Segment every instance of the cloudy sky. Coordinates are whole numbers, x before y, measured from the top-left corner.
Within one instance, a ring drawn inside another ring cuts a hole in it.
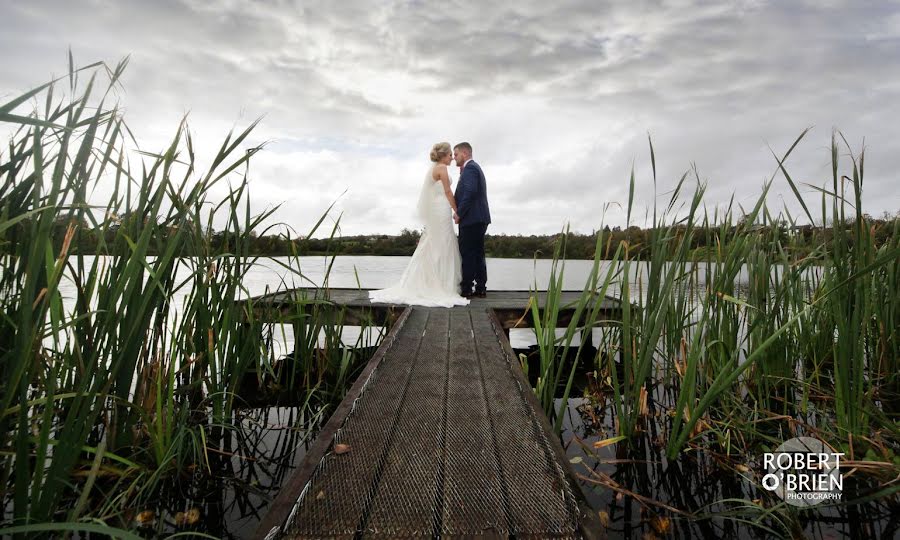
[[[67,49],[71,47],[77,64],[131,58],[119,97],[129,124],[146,150],[160,150],[185,114],[206,160],[228,130],[264,117],[250,144],[270,141],[250,166],[251,197],[256,210],[281,204],[274,218],[304,232],[335,199],[344,234],[389,233],[416,227],[413,208],[434,141],[471,142],[488,178],[494,233],[537,234],[556,232],[568,221],[576,231],[589,232],[604,222],[623,225],[632,163],[637,176],[636,214],[654,203],[647,135],[653,136],[660,192],[667,191],[694,163],[707,186],[707,207],[729,201],[751,206],[776,165],[770,149],[782,154],[806,127],[813,127],[787,164],[794,179],[818,186],[830,181],[829,146],[833,129],[840,129],[857,153],[866,142],[864,209],[873,215],[900,210],[900,2],[854,0],[693,2],[689,0],[633,2],[569,1],[464,2],[386,1],[295,2],[226,0],[82,1],[0,0],[0,102],[67,71]],[[783,177],[777,177],[769,201],[772,209],[799,209]],[[820,199],[806,188],[813,209]]]

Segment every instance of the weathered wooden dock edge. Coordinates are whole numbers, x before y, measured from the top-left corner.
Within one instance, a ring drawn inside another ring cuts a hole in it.
[[[373,374],[383,359],[414,308],[405,308],[375,354],[310,447],[301,465],[284,486],[263,518],[256,532],[255,538],[266,538],[269,533],[293,519],[291,514],[297,510],[298,501],[309,484],[319,464],[330,450],[337,432],[341,429],[357,400],[363,393]],[[527,406],[528,413],[540,431],[539,435],[544,441],[545,447],[553,453],[552,465],[557,469],[557,473],[569,483],[574,502],[573,508],[578,534],[585,538],[598,538],[606,536],[597,517],[586,501],[554,430],[543,413],[526,377],[519,367],[505,332],[506,327],[493,309],[485,306],[478,310],[486,314],[491,326],[491,330],[501,350],[509,372],[513,375],[513,381]]]

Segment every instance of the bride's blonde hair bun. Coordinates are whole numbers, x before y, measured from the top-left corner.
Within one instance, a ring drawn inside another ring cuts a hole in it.
[[[451,145],[447,142],[442,142],[434,144],[432,148],[430,154],[430,160],[433,162],[437,162],[447,155],[451,153]]]

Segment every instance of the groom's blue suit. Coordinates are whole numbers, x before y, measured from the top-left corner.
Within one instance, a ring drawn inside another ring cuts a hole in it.
[[[470,159],[462,169],[454,196],[456,201],[459,220],[459,246],[462,262],[461,294],[468,295],[473,292],[473,281],[475,293],[484,293],[486,289],[487,275],[484,248],[484,238],[487,226],[491,221],[487,195],[486,179],[480,166]]]

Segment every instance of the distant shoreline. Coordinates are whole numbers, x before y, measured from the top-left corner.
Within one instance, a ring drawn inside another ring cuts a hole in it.
[[[295,238],[280,234],[258,236],[252,232],[238,241],[235,233],[226,234],[220,231],[207,232],[209,244],[207,253],[239,253],[246,256],[323,256],[330,255],[367,256],[411,256],[419,240],[421,232],[405,229],[398,235],[375,234],[325,238]],[[649,257],[653,230],[632,226],[625,229],[615,227],[589,234],[567,233],[563,258],[570,260],[593,260],[598,243],[597,235],[602,234],[599,244],[603,261],[612,259],[619,246],[627,247],[630,259],[645,259]],[[486,257],[516,259],[551,259],[563,234],[540,235],[487,234],[485,238]],[[831,245],[831,227],[778,225],[754,227],[749,234],[764,234],[778,241],[791,256],[799,258],[808,256],[821,247]],[[735,226],[719,227],[695,227],[689,253],[692,259],[715,260],[716,245],[722,240],[719,236],[731,237],[735,232]],[[105,230],[91,228],[82,223],[77,228],[71,247],[72,253],[103,254],[102,244],[111,245],[118,228],[109,227]],[[865,225],[872,230],[875,247],[886,244],[900,228],[897,224],[900,218],[900,213],[880,218],[867,217]],[[61,246],[69,222],[60,221],[54,224],[50,235],[57,247]],[[152,241],[148,250],[152,256],[168,241],[163,237]],[[192,256],[188,246],[179,251],[178,256]],[[686,232],[676,226],[671,232],[677,235]],[[847,222],[848,229],[854,225]]]

